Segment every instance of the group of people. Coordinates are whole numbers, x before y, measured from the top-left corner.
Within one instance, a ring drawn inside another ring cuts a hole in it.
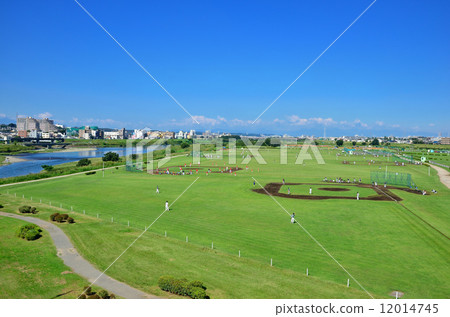
[[[347,180],[346,180],[340,177],[334,178],[336,179],[332,178],[328,179],[327,177],[324,177],[322,181],[325,182],[342,183],[357,183],[356,177],[355,179],[354,177],[352,182],[348,177]],[[359,177],[359,183],[363,182],[362,181],[361,177],[360,179]]]

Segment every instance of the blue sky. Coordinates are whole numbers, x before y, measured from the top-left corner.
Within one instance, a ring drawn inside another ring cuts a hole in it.
[[[47,116],[68,126],[85,125],[120,128],[182,129],[323,135],[325,125],[328,135],[436,135],[440,132],[447,137],[450,112],[450,40],[450,1],[378,0],[289,90],[254,124],[250,124],[289,84],[369,6],[372,0],[232,1],[79,1],[201,124],[197,125],[129,56],[72,0],[44,1],[1,1],[0,5],[0,35],[2,46],[0,53],[0,118],[2,122],[19,115]]]

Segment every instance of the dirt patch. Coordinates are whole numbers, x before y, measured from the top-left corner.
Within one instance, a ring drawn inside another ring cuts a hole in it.
[[[347,188],[341,188],[335,187],[333,188],[318,188],[318,190],[331,191],[338,192],[349,191],[349,189]]]
[[[412,193],[422,195],[422,192],[414,190],[408,188],[404,188],[393,186],[375,186],[368,184],[349,184],[347,183],[343,185],[334,185],[339,191],[346,188],[339,188],[339,186],[353,186],[361,188],[370,188],[374,190],[377,194],[366,197],[360,197],[360,200],[385,201],[402,201],[402,198],[401,198],[390,191],[390,189],[394,189],[401,190]],[[336,199],[345,199],[356,200],[356,197],[340,196],[330,196],[308,195],[294,195],[281,193],[279,192],[283,184],[281,183],[268,183],[264,188],[252,189],[255,192],[262,194],[281,197],[285,198],[298,199],[313,200]],[[321,185],[323,184],[311,183],[285,183],[285,185]]]
[[[209,173],[219,173],[223,174],[230,173],[230,169],[232,174],[233,173],[238,171],[243,169],[239,167],[230,167],[227,171],[225,167],[213,166],[187,166],[185,167],[181,166],[182,170],[186,172],[191,172],[196,173],[196,170],[200,171],[211,168],[211,169],[215,168],[216,169],[223,169],[221,170],[217,171],[212,171]],[[169,166],[160,169],[156,169],[152,170],[153,175],[154,174],[169,175],[178,175],[178,172],[170,172],[170,174],[166,174],[165,171],[166,173],[167,168],[169,168],[169,170],[173,168],[180,168],[180,166]]]

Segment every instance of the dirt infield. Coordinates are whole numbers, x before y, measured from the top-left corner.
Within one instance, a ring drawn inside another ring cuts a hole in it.
[[[402,201],[402,198],[401,198],[390,191],[390,189],[394,189],[422,195],[422,192],[414,190],[407,188],[398,187],[394,186],[387,186],[386,188],[382,186],[374,186],[367,184],[350,184],[346,183],[341,185],[339,184],[334,184],[330,186],[336,186],[336,190],[333,187],[333,191],[339,191],[346,189],[344,188],[338,188],[338,186],[353,186],[363,188],[370,188],[374,190],[377,194],[366,197],[360,197],[360,200],[385,201]],[[252,189],[255,192],[262,194],[281,197],[285,198],[298,199],[313,200],[336,199],[346,199],[355,200],[357,197],[337,196],[329,196],[307,195],[295,195],[280,193],[279,191],[283,185],[282,183],[268,183],[264,188]],[[285,183],[285,185],[323,185],[323,183]]]
[[[242,170],[242,168],[238,167],[232,167],[227,170],[223,167],[215,166],[186,166],[186,167],[175,165],[177,166],[169,166],[159,169],[155,169],[151,171],[152,174],[169,175],[178,175],[178,172],[171,172],[168,174],[166,174],[167,167],[170,171],[170,169],[175,168],[179,168],[181,167],[183,171],[196,173],[196,170],[201,171],[206,170],[210,168],[220,169],[222,170],[214,171],[209,172],[212,173],[222,173],[224,174],[229,173],[230,175],[230,169],[232,174],[233,173],[237,171]]]
[[[335,187],[331,188],[318,188],[318,190],[331,191],[340,192],[345,191],[349,191],[349,189],[347,188],[342,188]]]

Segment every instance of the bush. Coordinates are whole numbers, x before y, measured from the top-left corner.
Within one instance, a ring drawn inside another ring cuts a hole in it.
[[[50,215],[50,220],[52,221],[56,221],[56,219],[55,218],[61,214],[57,213],[52,213],[54,214]]]
[[[22,213],[30,213],[31,211],[31,206],[22,206],[20,207],[19,208],[19,212]]]
[[[116,295],[112,293],[109,295],[109,299],[116,299]]]
[[[87,298],[85,294],[81,294],[78,298],[79,299],[86,299]]]
[[[49,165],[41,165],[41,166],[45,171],[49,172],[53,170],[54,168],[53,166]]]
[[[92,295],[95,293],[93,292],[92,291],[92,290],[90,286],[85,286],[83,289],[83,294],[88,295],[86,296]]]
[[[336,141],[336,145],[339,147],[343,145],[344,143],[345,142],[341,139],[340,139]]]
[[[65,221],[64,220],[62,216],[63,215],[58,214],[55,218],[54,221],[59,222],[57,223],[61,223]]]
[[[60,216],[62,217],[65,222],[69,217],[69,215],[67,214],[61,214]]]
[[[92,171],[90,172],[86,172],[85,175],[91,175],[96,174],[96,171]]]
[[[207,297],[206,291],[204,289],[196,287],[193,287],[189,295],[191,298],[196,299],[208,299],[209,297],[208,295]]]
[[[89,299],[100,299],[100,296],[98,294],[94,294],[87,297]]]
[[[189,282],[185,279],[177,279],[172,276],[161,276],[158,281],[158,286],[163,290],[172,293],[197,299],[202,299],[209,298],[206,293],[206,288],[201,281],[195,281]]]
[[[73,218],[72,217],[68,217],[67,220],[68,223],[74,223],[75,222]]]
[[[31,210],[32,215],[33,214],[37,214],[39,211],[35,208],[37,207],[32,207]]]
[[[78,167],[87,166],[91,164],[91,160],[87,159],[88,158],[85,158],[81,159],[78,161],[76,166]]]
[[[0,204],[0,209],[3,208],[3,205]]]
[[[35,240],[41,237],[41,235],[42,229],[38,226],[34,224],[27,224],[20,227],[17,232],[17,236],[20,238],[28,240],[28,241]]]
[[[102,290],[98,292],[99,297],[103,299],[108,299],[109,297],[109,295],[107,291],[106,290]]]

